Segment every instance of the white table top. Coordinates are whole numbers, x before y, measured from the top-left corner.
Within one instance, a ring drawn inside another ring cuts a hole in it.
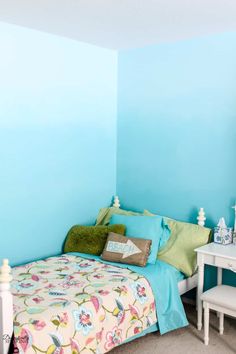
[[[195,249],[195,251],[200,253],[212,255],[216,256],[223,257],[231,259],[236,259],[236,245],[232,244],[225,245],[219,244],[213,242]]]

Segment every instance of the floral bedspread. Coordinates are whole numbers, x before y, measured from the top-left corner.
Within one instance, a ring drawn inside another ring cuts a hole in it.
[[[63,255],[59,257],[53,257],[18,267],[13,268],[13,277],[12,290],[14,297],[14,327],[15,345],[21,353],[34,354],[38,353],[55,354],[89,354],[100,354],[105,353],[121,343],[144,330],[157,321],[154,297],[150,284],[146,278],[131,270],[114,266],[72,255]]]

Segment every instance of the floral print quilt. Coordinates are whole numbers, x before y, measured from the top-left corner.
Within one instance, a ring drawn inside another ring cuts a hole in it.
[[[14,343],[19,353],[36,354],[42,353],[51,354],[100,354],[105,353],[157,322],[154,296],[148,280],[143,276],[129,269],[117,267],[94,260],[72,255],[63,255],[58,257],[54,257],[13,268],[13,275],[12,290],[14,298]]]

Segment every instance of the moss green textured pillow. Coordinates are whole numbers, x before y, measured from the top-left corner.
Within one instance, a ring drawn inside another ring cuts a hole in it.
[[[187,276],[192,276],[195,271],[196,267],[196,252],[193,252],[195,248],[202,246],[208,243],[210,239],[211,229],[203,227],[193,224],[184,222],[180,222],[169,218],[165,218],[165,219],[171,230],[171,234],[169,239],[167,243],[164,248],[159,251],[157,256],[159,260],[163,261],[174,266],[183,273]],[[152,213],[145,211],[146,216]]]
[[[115,207],[110,207],[108,208],[104,208],[100,209],[99,213],[96,220],[96,224],[94,225],[108,225],[113,214],[121,215],[134,216],[143,215],[143,213],[141,213],[130,211],[125,210]]]
[[[121,225],[115,224],[117,225],[101,226],[83,226],[77,225],[72,227],[69,231],[67,235],[64,247],[64,253],[71,252],[77,252],[84,253],[88,254],[101,255],[105,246],[109,232],[113,232],[119,234],[124,235],[126,229],[125,225]]]

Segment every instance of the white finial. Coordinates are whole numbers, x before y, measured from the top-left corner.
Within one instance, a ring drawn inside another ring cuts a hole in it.
[[[113,207],[115,207],[119,208],[120,206],[120,204],[118,196],[115,196],[114,199]]]
[[[198,221],[198,225],[202,226],[202,228],[205,224],[206,217],[205,216],[204,208],[201,207],[199,211],[197,219]]]
[[[0,283],[10,283],[12,281],[11,268],[9,265],[9,263],[8,259],[3,259],[3,262],[1,267],[0,268]]]
[[[235,210],[235,216],[234,227],[234,231],[236,234],[236,201],[235,204],[232,208]]]

